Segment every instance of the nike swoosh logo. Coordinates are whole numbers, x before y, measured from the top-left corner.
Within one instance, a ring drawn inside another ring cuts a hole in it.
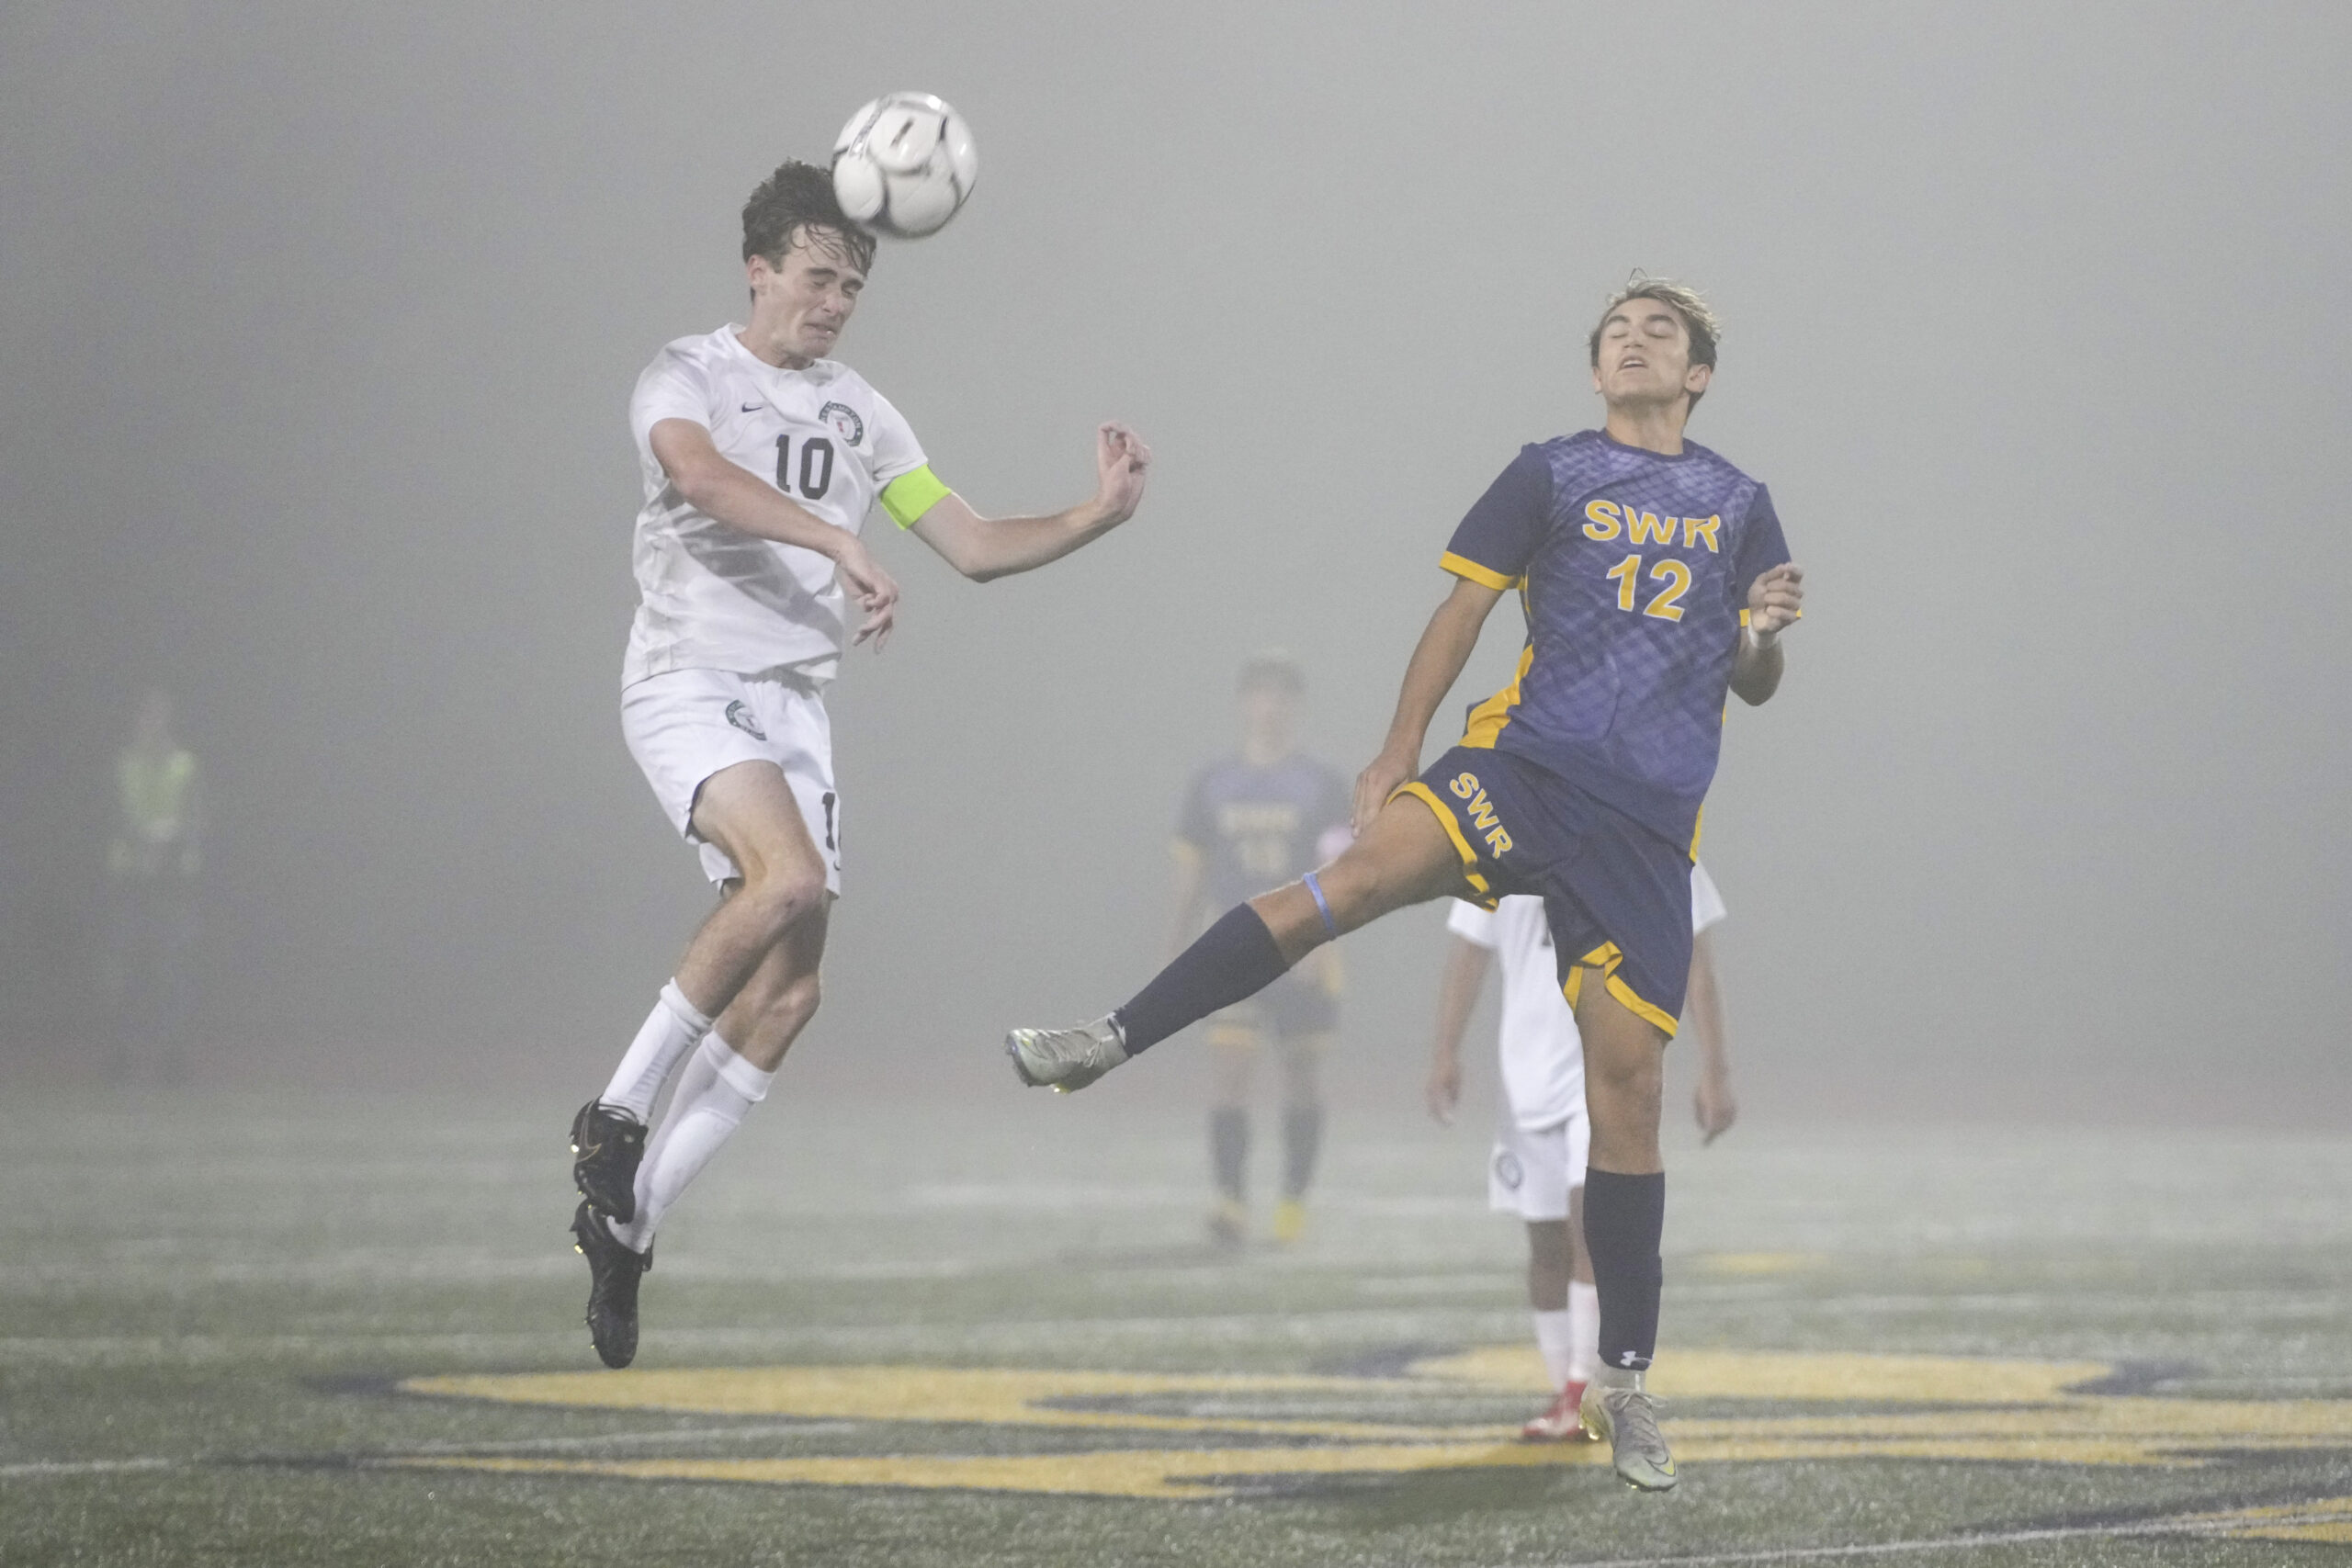
[[[750,402],[741,405],[741,412],[757,412],[765,406],[763,402]]]

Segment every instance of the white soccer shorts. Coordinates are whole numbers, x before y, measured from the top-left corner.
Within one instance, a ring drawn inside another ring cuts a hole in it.
[[[1489,1164],[1488,1202],[1490,1210],[1515,1214],[1526,1221],[1558,1221],[1569,1218],[1569,1189],[1583,1185],[1589,1145],[1589,1124],[1582,1102],[1569,1118],[1550,1127],[1533,1130],[1521,1126],[1507,1109],[1498,1121],[1497,1139]]]
[[[729,854],[695,834],[690,818],[699,788],[714,774],[739,762],[771,761],[784,773],[811,837],[826,864],[828,891],[840,893],[840,800],[833,780],[829,718],[817,688],[798,682],[691,668],[651,676],[623,689],[622,716],[626,742],[673,826],[689,843],[697,845],[705,873],[717,884],[741,874]]]

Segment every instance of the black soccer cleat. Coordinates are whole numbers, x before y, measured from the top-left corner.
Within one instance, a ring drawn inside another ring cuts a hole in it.
[[[652,1247],[639,1255],[613,1236],[588,1200],[584,1200],[576,1211],[571,1228],[576,1249],[586,1258],[591,1269],[591,1287],[585,1319],[595,1348],[604,1363],[613,1369],[626,1368],[633,1359],[639,1341],[639,1290],[642,1276],[651,1269]]]
[[[625,1224],[635,1220],[634,1181],[644,1153],[647,1127],[629,1112],[592,1100],[576,1114],[571,1134],[575,1188],[599,1212]]]

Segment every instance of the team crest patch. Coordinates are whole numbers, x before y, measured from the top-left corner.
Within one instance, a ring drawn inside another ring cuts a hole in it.
[[[1494,1170],[1497,1179],[1503,1187],[1514,1191],[1519,1189],[1524,1179],[1523,1166],[1515,1154],[1507,1150],[1497,1151],[1494,1160]]]
[[[728,705],[724,716],[729,725],[749,735],[763,741],[768,739],[744,702],[736,699]]]
[[[834,431],[847,445],[855,446],[862,442],[865,432],[862,418],[854,409],[840,401],[829,401],[820,410],[820,420]]]

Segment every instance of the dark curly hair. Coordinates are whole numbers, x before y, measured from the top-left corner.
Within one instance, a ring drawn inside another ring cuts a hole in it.
[[[824,231],[828,238],[836,237],[861,271],[870,270],[876,248],[876,237],[852,221],[839,207],[829,171],[798,160],[786,160],[754,191],[743,209],[743,261],[761,255],[778,265],[796,240],[809,243],[812,231]]]

